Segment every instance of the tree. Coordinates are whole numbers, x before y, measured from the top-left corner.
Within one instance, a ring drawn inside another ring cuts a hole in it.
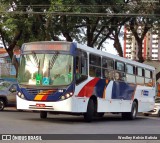
[[[137,42],[138,46],[138,53],[137,58],[138,56],[138,61],[142,63],[144,62],[144,58],[146,58],[147,57],[143,57],[142,51],[143,47],[142,44],[143,46],[143,40],[146,34],[154,25],[157,20],[156,16],[154,16],[154,14],[157,9],[157,8],[156,4],[152,3],[145,3],[145,6],[143,2],[144,1],[135,0],[133,4],[131,5],[135,4],[134,5],[132,12],[135,12],[133,13],[137,14],[141,13],[142,15],[143,16],[138,15],[140,16],[133,16],[130,21],[129,23],[129,27],[133,34]],[[151,14],[152,12],[153,16],[152,17],[150,16],[145,15],[147,14]],[[144,13],[144,17],[143,15]]]
[[[112,8],[111,3],[112,5],[116,3],[123,0],[111,1],[100,1],[94,0],[86,1],[72,0],[68,1],[56,0],[46,1],[40,0],[42,1],[34,1],[34,2],[30,0],[26,1],[22,0],[9,0],[7,1],[2,1],[2,5],[10,5],[6,10],[6,12],[2,17],[1,36],[3,33],[4,42],[11,43],[11,39],[15,39],[13,37],[14,33],[21,33],[21,36],[15,36],[20,38],[16,44],[21,45],[23,42],[39,40],[61,40],[60,35],[63,35],[67,41],[71,41],[75,40],[81,43],[87,43],[88,46],[93,47],[97,46],[99,50],[103,43],[108,37],[113,30],[108,26],[114,21],[115,17],[100,17],[99,15],[95,16],[81,16],[81,13],[92,13],[90,12],[99,13],[110,13]],[[44,12],[56,12],[72,12],[80,13],[79,17],[57,14],[58,15],[53,15],[49,13]],[[13,48],[8,47],[9,52],[10,50],[10,57],[12,58],[13,52],[12,54]],[[39,14],[33,14],[33,12],[43,12]],[[7,13],[11,9],[12,9],[12,13]],[[3,27],[7,27],[8,31]],[[107,7],[102,5],[107,4]]]
[[[8,49],[6,48],[11,58],[13,57],[13,50],[16,45],[21,46],[22,43],[30,41],[58,40],[75,41],[83,44],[84,43],[91,47],[97,47],[97,49],[101,49],[106,39],[112,34],[114,39],[115,47],[119,53],[120,56],[123,56],[122,48],[119,41],[119,37],[118,37],[121,26],[130,19],[130,16],[123,16],[119,17],[115,14],[130,13],[134,11],[137,4],[134,8],[128,7],[129,3],[125,5],[123,0],[117,0],[113,1],[109,0],[71,0],[67,1],[61,0],[26,0],[1,0],[1,4],[0,11],[1,9],[0,33],[3,39],[3,43],[8,43]],[[108,16],[112,14],[116,15]],[[15,68],[18,70],[18,67]]]
[[[0,8],[1,12],[0,19],[1,17],[0,26],[0,34],[6,50],[8,53],[10,58],[12,59],[13,55],[13,51],[16,46],[20,46],[23,43],[29,41],[37,40],[41,40],[44,39],[45,31],[44,33],[45,29],[44,25],[44,18],[39,15],[34,16],[29,14],[21,14],[21,12],[26,12],[30,11],[30,5],[39,4],[38,2],[41,2],[41,4],[49,4],[49,0],[44,2],[43,0],[39,1],[34,1],[34,2],[30,0],[29,1],[21,0],[15,1],[17,0],[6,0],[0,2],[1,6]],[[16,71],[16,77],[18,73],[18,62],[15,60],[13,64],[14,64]],[[44,8],[36,8],[37,11],[42,11],[46,10],[45,6]],[[38,20],[39,21],[43,22],[42,24],[38,24]],[[19,11],[19,13],[15,14],[16,11]],[[31,9],[34,10],[34,9],[35,8]],[[8,46],[8,47],[6,46],[7,44]],[[36,20],[36,24],[35,22]]]
[[[142,63],[144,62],[144,58],[142,53],[143,45],[142,47],[143,43],[143,40],[146,34],[152,26],[151,25],[151,20],[150,22],[149,18],[146,18],[140,17],[138,18],[132,18],[130,22],[130,29],[132,32],[137,42],[138,46],[138,56],[139,60],[138,61]],[[139,26],[142,28],[140,30],[139,27],[138,25],[141,23],[143,25]],[[137,31],[141,30],[141,32],[139,32]]]

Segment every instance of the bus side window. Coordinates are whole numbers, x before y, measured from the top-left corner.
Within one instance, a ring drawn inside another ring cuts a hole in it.
[[[116,61],[115,64],[115,71],[116,69],[115,74],[115,80],[125,81],[126,76],[125,73],[125,64],[122,62]]]
[[[101,79],[101,57],[97,55],[93,54],[90,54],[89,57],[89,75],[92,77],[100,77]]]
[[[87,64],[88,66],[87,62],[88,64],[87,57],[87,53],[80,50],[79,49],[76,57],[76,75],[75,76],[76,80],[76,84],[78,84],[87,79],[88,77],[88,68]]]
[[[152,75],[152,71],[145,69],[145,85],[148,86],[154,86],[153,83]]]
[[[129,83],[135,83],[136,82],[135,77],[135,66],[128,64],[126,64],[126,81]]]
[[[136,80],[137,84],[142,84],[143,86],[144,82],[144,69],[140,67],[137,67],[136,71],[137,70]]]
[[[110,79],[108,80],[113,80],[114,78],[114,70],[113,72],[114,67],[114,63],[113,59],[108,58],[104,57],[102,57],[102,77],[105,78]]]

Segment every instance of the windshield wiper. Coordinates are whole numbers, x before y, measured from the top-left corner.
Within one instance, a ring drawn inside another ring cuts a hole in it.
[[[58,56],[58,52],[55,52],[57,53],[53,55],[51,60],[49,61],[50,65],[49,63],[49,69],[52,69],[55,62]]]
[[[39,61],[36,54],[34,53],[36,52],[32,52],[33,54],[33,58],[38,68],[39,64]]]

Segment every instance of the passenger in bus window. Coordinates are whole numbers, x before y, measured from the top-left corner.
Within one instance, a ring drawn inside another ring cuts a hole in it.
[[[117,71],[115,74],[115,80],[120,80],[120,75]]]
[[[78,66],[76,68],[76,78],[77,80],[80,79],[81,75],[79,71]]]
[[[109,71],[109,79],[112,80],[114,79],[114,71]]]
[[[103,73],[103,77],[108,78],[109,78],[109,74],[108,70],[103,70],[104,72]]]
[[[125,81],[124,80],[125,76],[124,78],[124,73],[118,72],[116,72],[115,75],[115,80]]]
[[[95,71],[96,77],[101,77],[101,69],[99,68],[95,68]]]
[[[95,68],[91,66],[90,65],[89,74],[91,77],[95,77],[96,76],[95,72]]]

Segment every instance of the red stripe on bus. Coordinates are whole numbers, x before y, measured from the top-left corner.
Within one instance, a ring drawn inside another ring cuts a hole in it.
[[[48,95],[44,95],[41,100],[43,101],[47,99]]]
[[[86,84],[81,90],[78,95],[78,97],[85,97],[83,96],[89,97],[93,94],[94,88],[97,83],[99,80],[99,78],[95,78],[93,79]]]

